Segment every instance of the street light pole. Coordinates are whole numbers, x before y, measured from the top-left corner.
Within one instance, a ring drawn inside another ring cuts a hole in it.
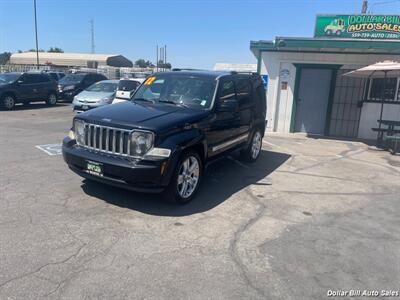
[[[365,15],[367,13],[368,7],[368,0],[363,0],[362,6],[362,10],[361,13]]]
[[[36,4],[36,0],[34,0],[34,13],[35,29],[36,46],[36,55],[37,65],[37,69],[39,69],[39,55],[38,42],[38,38],[37,23],[37,19]]]

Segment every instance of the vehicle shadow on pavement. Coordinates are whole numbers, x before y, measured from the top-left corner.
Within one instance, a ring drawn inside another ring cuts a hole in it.
[[[166,202],[161,195],[135,193],[84,179],[82,188],[85,193],[91,196],[105,201],[110,204],[139,211],[147,214],[161,216],[184,216],[203,212],[212,209],[227,200],[230,196],[251,185],[266,185],[266,193],[270,184],[266,177],[277,169],[289,159],[290,155],[283,153],[263,150],[258,160],[253,164],[244,163],[235,155],[217,161],[208,166],[198,193],[193,201],[185,205],[179,205]]]
[[[5,112],[19,111],[26,110],[32,110],[48,108],[53,108],[70,105],[70,103],[60,103],[58,102],[57,104],[53,106],[49,106],[48,104],[44,103],[38,103],[24,104],[16,104],[14,108],[10,111],[0,108],[0,111]]]

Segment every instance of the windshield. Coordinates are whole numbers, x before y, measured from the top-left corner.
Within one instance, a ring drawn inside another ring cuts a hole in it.
[[[135,99],[152,101],[156,101],[160,103],[168,103],[187,106],[195,108],[210,108],[216,87],[216,80],[213,78],[190,76],[185,76],[177,74],[178,75],[158,75],[149,77],[138,90],[135,94],[132,100],[135,101]]]
[[[64,84],[78,83],[82,81],[85,76],[85,74],[71,74],[67,75],[61,79],[60,79],[59,83]]]
[[[136,90],[136,89],[140,84],[139,82],[132,80],[120,80],[118,86],[118,90],[123,91],[132,91]]]
[[[20,74],[6,73],[2,74],[0,74],[0,84],[8,84],[12,83],[17,80],[20,76]]]
[[[116,91],[118,86],[118,83],[116,82],[97,82],[86,89],[86,91],[95,92],[99,92],[112,93]]]

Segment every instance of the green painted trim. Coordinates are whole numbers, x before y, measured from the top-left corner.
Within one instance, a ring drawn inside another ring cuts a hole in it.
[[[338,48],[343,49],[359,49],[361,50],[368,49],[370,54],[372,50],[392,50],[400,54],[400,41],[388,40],[371,40],[349,39],[335,39],[313,38],[296,38],[276,37],[274,41],[250,41],[250,49],[271,50],[280,50],[290,48],[315,48],[319,49],[323,48],[330,49]]]
[[[324,51],[323,49],[319,50],[312,51],[310,50],[280,50],[282,49],[266,50],[264,49],[261,51],[266,52],[270,52],[291,53],[304,53],[333,54],[344,54],[365,55],[400,55],[400,51],[398,52],[389,52],[391,51],[383,52],[365,52],[345,51]]]
[[[325,126],[324,135],[327,136],[329,135],[329,130],[330,128],[332,111],[334,99],[335,91],[337,77],[337,73],[338,69],[337,68],[333,68],[335,69],[332,69],[331,80],[329,94],[328,100],[328,104],[326,116]]]
[[[257,73],[260,74],[261,74],[261,70],[262,58],[262,52],[264,51],[260,50],[258,54],[257,61]]]
[[[325,135],[327,135],[327,127],[329,131],[330,121],[330,117],[332,109],[333,103],[334,91],[335,91],[334,87],[336,83],[337,70],[342,67],[342,65],[324,64],[297,64],[295,63],[293,64],[296,68],[296,74],[294,90],[292,109],[290,128],[290,132],[293,133],[295,132],[295,127],[297,108],[297,101],[299,92],[301,76],[302,76],[302,69],[308,68],[311,69],[328,69],[332,70],[332,74],[329,94],[328,103],[328,107],[326,115],[325,128]],[[334,78],[334,83],[333,81]]]
[[[296,66],[296,70],[294,92],[293,98],[291,119],[290,128],[290,132],[293,133],[295,132],[296,112],[297,112],[297,102],[299,90],[301,74],[302,72],[302,68],[295,65]]]

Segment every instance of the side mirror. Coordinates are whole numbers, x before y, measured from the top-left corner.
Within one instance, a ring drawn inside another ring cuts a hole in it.
[[[217,111],[220,112],[233,112],[237,111],[238,107],[238,103],[237,99],[233,98],[230,99],[218,100],[217,105]]]

